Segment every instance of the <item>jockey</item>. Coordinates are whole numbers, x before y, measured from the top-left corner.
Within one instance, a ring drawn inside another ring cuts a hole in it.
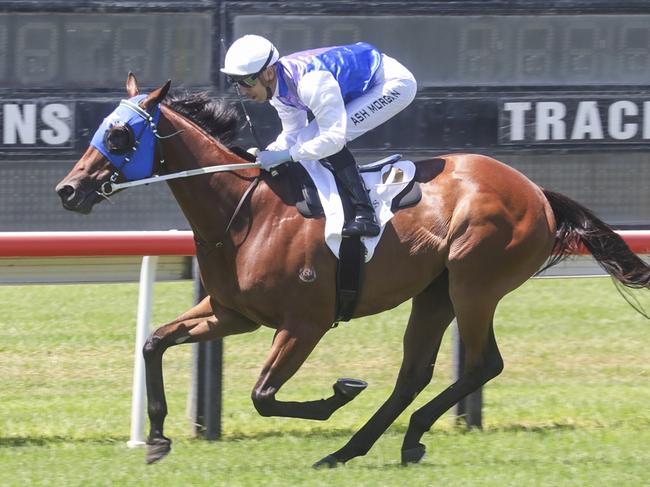
[[[226,53],[224,66],[221,70],[232,82],[236,82],[245,96],[260,103],[268,101],[277,111],[282,124],[282,131],[274,142],[258,154],[258,161],[265,170],[290,161],[327,159],[333,168],[336,177],[350,196],[355,209],[355,218],[342,229],[343,236],[376,236],[380,232],[370,200],[354,158],[346,144],[391,118],[411,103],[415,96],[417,88],[416,82],[409,70],[368,43],[361,42],[349,45],[322,48],[299,52],[281,57],[273,44],[262,36],[246,35],[235,41]],[[308,112],[313,114],[313,120],[308,123]]]

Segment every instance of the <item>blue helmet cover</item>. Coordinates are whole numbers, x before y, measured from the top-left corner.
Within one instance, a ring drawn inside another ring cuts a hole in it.
[[[141,115],[126,105],[120,104],[114,111],[105,118],[95,133],[90,143],[94,147],[105,157],[109,160],[114,167],[129,181],[142,179],[151,176],[153,171],[155,142],[155,137],[152,125]],[[135,136],[136,147],[128,150],[123,154],[111,153],[105,145],[104,140],[105,133],[113,126],[130,124]],[[138,95],[129,99],[133,104],[138,104],[148,95]],[[157,106],[153,115],[154,125],[158,122],[161,109]]]

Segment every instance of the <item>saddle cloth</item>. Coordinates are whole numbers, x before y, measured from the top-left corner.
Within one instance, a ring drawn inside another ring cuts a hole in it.
[[[416,166],[412,161],[401,160],[383,165],[378,170],[361,173],[369,192],[370,199],[375,209],[377,220],[382,229],[377,237],[362,237],[361,240],[366,248],[365,263],[369,262],[384,232],[386,224],[394,215],[393,210],[393,199],[405,190],[415,176]],[[345,219],[343,205],[333,174],[318,161],[301,161],[300,163],[314,182],[326,220],[325,227],[325,242],[338,259],[342,238],[341,234]]]

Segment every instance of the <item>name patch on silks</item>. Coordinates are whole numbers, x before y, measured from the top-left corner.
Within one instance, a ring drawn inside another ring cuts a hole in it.
[[[116,169],[129,181],[138,180],[151,176],[153,171],[155,142],[154,130],[149,120],[128,105],[123,101],[117,108],[105,118],[95,133],[90,144],[106,157]],[[111,127],[125,125],[131,128],[134,135],[134,145],[121,154],[110,151],[105,142],[105,135]],[[127,100],[133,104],[138,105],[148,95],[138,95]],[[153,123],[157,124],[160,114],[160,109],[158,105],[153,115]]]

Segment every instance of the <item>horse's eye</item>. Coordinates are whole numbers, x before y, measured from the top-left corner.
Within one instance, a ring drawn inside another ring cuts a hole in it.
[[[133,147],[135,141],[133,131],[129,125],[125,124],[126,125],[117,125],[110,128],[106,131],[104,138],[104,144],[109,152],[116,154],[123,154]]]

